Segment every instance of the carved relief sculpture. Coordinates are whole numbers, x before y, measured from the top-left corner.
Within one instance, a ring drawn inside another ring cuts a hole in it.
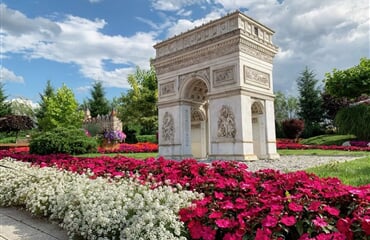
[[[164,119],[163,117],[162,132],[162,139],[166,142],[171,142],[171,144],[174,140],[174,121],[173,117],[169,112],[165,112]]]
[[[218,137],[235,138],[236,134],[236,130],[235,117],[230,107],[225,105],[223,105],[220,111],[220,113],[218,121],[218,133],[217,135]]]
[[[234,66],[230,66],[225,68],[219,69],[213,71],[213,85],[216,87],[220,86],[227,85],[231,84],[235,82],[234,72],[235,67]]]
[[[269,74],[255,69],[247,66],[244,66],[244,81],[246,84],[255,83],[260,86],[267,87],[265,88],[270,88],[270,76]]]

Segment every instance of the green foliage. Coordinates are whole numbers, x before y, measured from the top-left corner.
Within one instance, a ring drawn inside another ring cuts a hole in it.
[[[312,145],[341,145],[346,141],[354,140],[357,138],[353,135],[340,135],[334,134],[336,135],[331,134],[333,135],[321,135],[305,139],[304,139],[300,142],[301,144]]]
[[[78,104],[71,89],[70,89],[64,85],[59,89],[57,90],[56,94],[51,96],[44,99],[45,107],[45,111],[43,114],[43,118],[39,119],[39,125],[42,130],[50,130],[59,127],[73,127],[80,128],[82,125],[83,116],[83,112],[78,109]]]
[[[299,107],[300,109],[298,113],[299,117],[304,120],[306,131],[316,127],[322,120],[323,116],[323,112],[321,94],[320,90],[316,86],[318,80],[316,80],[314,72],[306,67],[297,80],[298,89],[299,93]]]
[[[284,121],[282,120],[296,118],[298,110],[299,110],[298,104],[298,100],[296,97],[290,96],[285,96],[281,91],[277,91],[276,94],[274,103],[275,113],[275,120],[279,122]]]
[[[355,135],[358,139],[363,140],[370,140],[370,105],[359,104],[361,105],[352,106],[345,108],[341,109],[337,114],[335,118],[335,123],[338,129],[339,133],[346,134],[351,134]]]
[[[4,84],[0,82],[0,117],[5,116],[11,114],[11,110],[10,103],[8,102],[6,102],[7,97],[4,92]]]
[[[128,81],[132,89],[129,90],[118,99],[118,116],[121,120],[124,126],[131,130],[135,130],[139,134],[155,134],[158,127],[158,111],[156,106],[158,97],[157,88],[157,78],[154,69],[144,70],[137,67],[136,72],[128,76]]]
[[[363,185],[370,184],[370,165],[369,167],[370,156],[364,158],[342,163],[336,162],[329,164],[317,167],[312,168],[305,170],[308,172],[313,173],[321,177],[336,177],[340,179],[344,184],[355,186],[359,186]]]
[[[138,135],[137,138],[138,142],[146,142],[157,143],[157,140],[156,135]]]
[[[98,81],[93,84],[91,92],[91,97],[88,101],[89,110],[90,110],[91,117],[95,117],[99,115],[101,116],[106,115],[110,112],[110,104],[108,100],[106,99],[104,90],[101,82]]]
[[[325,78],[325,86],[327,92],[334,96],[341,97],[355,98],[363,94],[370,95],[370,58],[361,58],[359,65],[353,67],[345,70],[340,70],[334,69],[332,73],[326,73]]]
[[[96,152],[97,148],[97,143],[95,138],[89,137],[86,136],[84,130],[75,128],[57,128],[50,131],[44,131],[34,135],[30,142],[30,153],[38,154],[42,155],[51,154],[61,153],[72,154],[82,154]]]

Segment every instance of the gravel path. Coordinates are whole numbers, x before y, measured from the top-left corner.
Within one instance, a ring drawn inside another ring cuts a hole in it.
[[[280,160],[262,160],[247,162],[248,168],[252,171],[269,168],[275,169],[283,171],[292,171],[303,170],[312,167],[325,164],[337,162],[342,162],[354,160],[360,157],[348,156],[318,156],[290,155],[288,156],[280,156]]]
[[[285,172],[290,171],[304,170],[305,169],[316,166],[326,164],[337,162],[342,162],[354,160],[361,157],[347,156],[323,156],[301,155],[288,155],[284,156],[280,156],[280,160],[262,160],[250,161],[244,162],[247,164],[250,171],[254,171],[262,169],[268,169],[266,168],[280,170]]]

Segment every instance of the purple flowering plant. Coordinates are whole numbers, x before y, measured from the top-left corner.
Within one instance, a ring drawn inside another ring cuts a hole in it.
[[[108,131],[104,131],[103,135],[104,139],[106,139],[109,143],[114,142],[123,142],[126,138],[126,134],[124,132],[117,130],[112,130]]]

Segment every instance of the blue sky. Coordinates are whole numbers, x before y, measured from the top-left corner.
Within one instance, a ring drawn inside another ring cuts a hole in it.
[[[5,84],[5,93],[12,99],[22,97],[37,103],[48,79],[56,89],[65,84],[74,91],[76,98],[80,103],[90,96],[91,85],[96,81],[102,81],[108,98],[118,97],[128,88],[127,75],[134,72],[136,66],[143,68],[149,68],[149,59],[155,56],[153,45],[167,38],[213,20],[233,11],[239,10],[276,31],[272,42],[279,47],[279,52],[275,58],[273,75],[275,91],[281,90],[288,95],[296,95],[296,80],[300,73],[307,66],[315,72],[318,80],[323,80],[325,72],[331,72],[333,68],[344,69],[358,64],[361,57],[370,57],[370,12],[368,0],[250,0],[68,0],[64,1],[56,0],[0,0],[0,81]]]

